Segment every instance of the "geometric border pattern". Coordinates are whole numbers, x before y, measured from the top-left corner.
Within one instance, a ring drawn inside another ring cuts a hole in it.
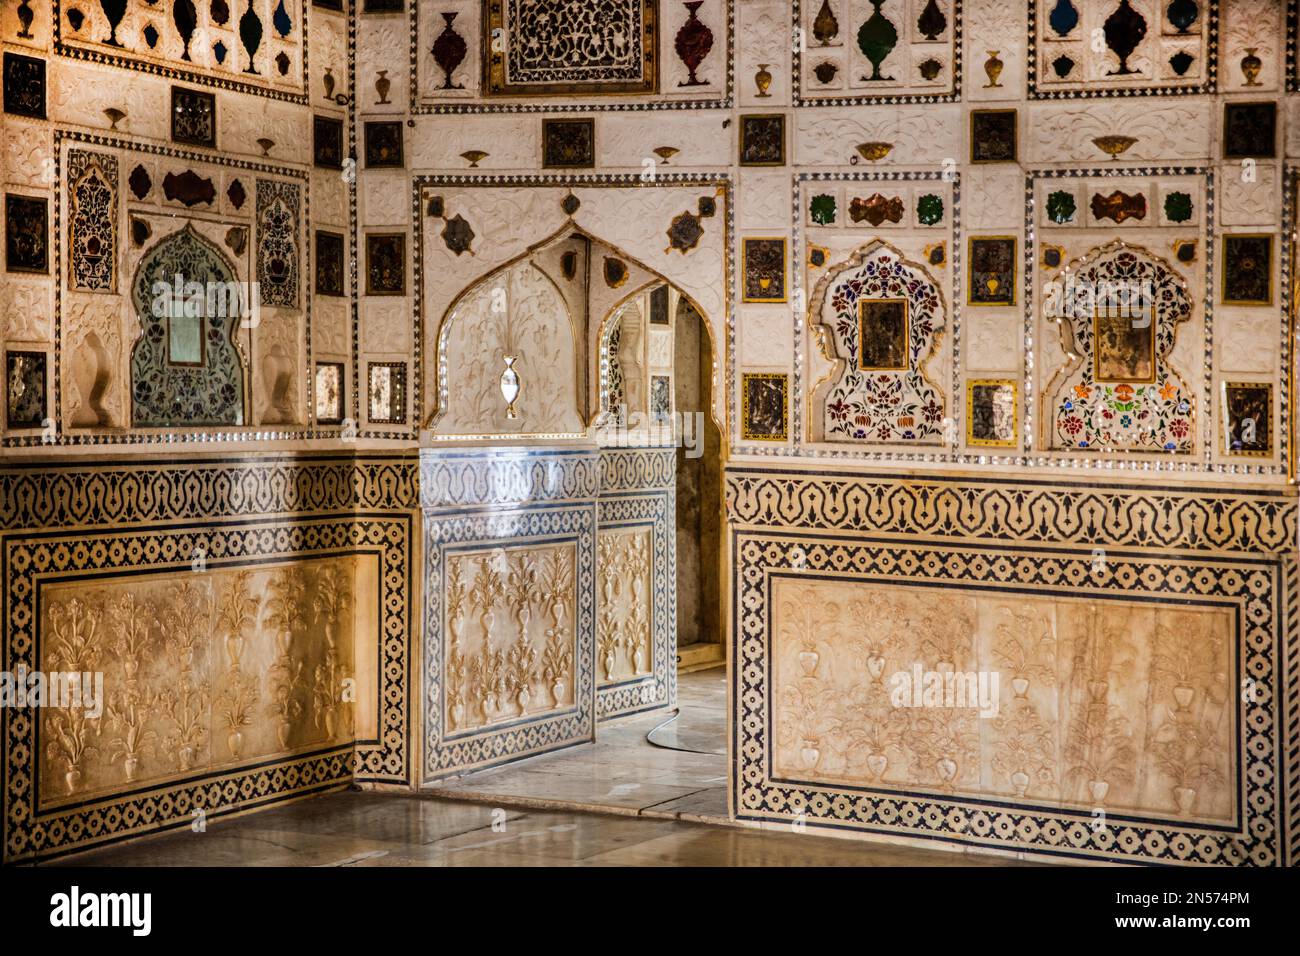
[[[1131,486],[995,482],[922,476],[908,485],[859,476],[741,468],[727,469],[727,491],[733,561],[733,741],[732,810],[741,821],[803,821],[811,825],[1081,858],[1118,861],[1273,866],[1295,860],[1294,809],[1279,798],[1300,778],[1294,739],[1297,566],[1295,558],[1296,500],[1291,494],[1190,488],[1166,492]],[[771,681],[769,591],[771,577],[792,575],[1009,592],[1096,594],[1110,600],[1229,603],[1238,607],[1240,675],[1257,680],[1258,698],[1243,705],[1238,778],[1241,825],[1227,828],[1108,813],[1109,825],[1093,831],[1091,812],[1021,802],[772,780],[768,769]],[[1108,544],[1104,574],[1095,574],[1093,547]]]

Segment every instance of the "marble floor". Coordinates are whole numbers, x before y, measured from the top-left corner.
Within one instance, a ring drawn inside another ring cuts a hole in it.
[[[670,722],[664,713],[620,719],[598,728],[595,742],[450,779],[425,792],[467,800],[504,803],[542,809],[587,810],[699,822],[726,822],[726,669],[721,667],[678,676],[679,716]]]
[[[726,820],[725,670],[714,669],[681,676],[679,683],[680,718],[667,724],[665,714],[628,718],[600,728],[596,743],[451,780],[418,793],[337,792],[210,825],[204,833],[183,830],[70,857],[51,865],[106,866],[839,866],[1017,866],[1009,858],[834,838],[810,833],[740,827]]]
[[[547,866],[551,867],[636,866],[999,866],[1014,862],[993,857],[846,840],[801,833],[721,827],[673,820],[568,811],[538,811],[451,800],[426,794],[386,794],[350,791],[324,795],[227,821],[216,821],[201,834],[185,829],[121,846],[90,851],[46,865],[56,866],[338,866],[361,867],[441,866]]]

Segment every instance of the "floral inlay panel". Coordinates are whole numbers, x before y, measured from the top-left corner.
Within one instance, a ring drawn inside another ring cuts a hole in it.
[[[72,289],[100,292],[112,292],[116,289],[118,160],[115,156],[80,150],[70,150],[68,158],[69,206],[69,285]]]
[[[553,0],[507,0],[489,5],[485,23],[493,41],[486,45],[488,95],[584,94],[654,92],[656,83],[656,53],[658,45],[657,5],[651,0],[608,0],[599,4]]]
[[[1192,390],[1170,360],[1179,324],[1190,319],[1193,305],[1184,280],[1166,263],[1137,248],[1117,240],[1068,265],[1055,279],[1059,293],[1048,297],[1044,306],[1049,318],[1055,317],[1067,363],[1054,374],[1046,389],[1044,427],[1053,429],[1046,443],[1052,449],[1117,449],[1187,453],[1193,451],[1195,406]]]
[[[812,299],[819,345],[827,358],[837,363],[829,378],[813,391],[813,439],[819,441],[938,444],[941,440],[946,396],[927,376],[927,367],[934,356],[946,323],[947,307],[939,285],[920,264],[909,262],[891,245],[876,240],[818,282]]]
[[[299,266],[299,214],[301,187],[297,183],[258,179],[256,185],[258,241],[256,266],[261,302],[268,305],[296,308],[298,304]]]
[[[229,297],[204,295],[201,307],[191,298],[164,297],[163,303],[156,300],[156,287],[173,288],[178,275],[184,284],[197,283],[206,291],[212,282],[218,290],[235,288],[235,272],[217,249],[188,226],[160,240],[141,262],[134,284],[133,303],[142,329],[131,355],[132,399],[132,423],[138,427],[160,427],[180,425],[239,425],[244,423],[244,364],[234,338],[240,322],[239,308],[233,307]],[[177,364],[171,360],[175,353],[172,339],[173,321],[192,323],[197,319],[196,342],[202,361],[192,364]]]

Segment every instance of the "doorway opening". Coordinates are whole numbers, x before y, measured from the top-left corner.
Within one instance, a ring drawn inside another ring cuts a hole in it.
[[[594,740],[429,783],[429,790],[458,798],[709,820],[726,819],[726,710],[722,482],[723,435],[713,416],[716,373],[722,362],[708,318],[689,295],[652,270],[595,237],[574,230],[540,244],[513,268],[540,272],[557,292],[546,297],[550,307],[569,316],[520,334],[531,299],[506,293],[506,308],[492,319],[490,294],[479,308],[472,290],[460,298],[457,308],[483,311],[483,322],[466,312],[455,319],[466,330],[495,323],[512,329],[510,350],[524,388],[514,405],[526,436],[551,442],[559,432],[571,443],[595,447],[602,463],[595,550],[594,687],[597,703]],[[519,419],[459,421],[456,395],[449,393],[436,422],[477,437],[509,430]],[[585,437],[529,414],[539,389],[586,422]],[[553,354],[546,326],[571,328],[576,369]],[[445,363],[462,378],[474,365],[472,341],[492,338],[480,330],[459,344],[466,357]],[[486,381],[499,364],[495,352],[485,363],[485,386],[466,391],[491,397],[496,384]],[[501,614],[485,638],[508,640],[508,615]],[[658,510],[637,511],[635,506],[656,498]],[[449,343],[464,336],[451,327]]]

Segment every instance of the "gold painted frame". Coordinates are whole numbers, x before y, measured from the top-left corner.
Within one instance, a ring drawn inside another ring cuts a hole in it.
[[[1275,235],[1271,233],[1226,233],[1221,236],[1219,274],[1219,303],[1223,305],[1254,306],[1266,307],[1274,305],[1275,294],[1274,279]],[[1227,288],[1227,259],[1226,250],[1229,239],[1268,239],[1268,245],[1268,296],[1266,300],[1247,299],[1243,300],[1226,298]]]
[[[911,341],[909,301],[905,298],[888,298],[884,299],[861,298],[857,299],[858,322],[858,371],[908,371],[910,367],[909,353]],[[867,304],[900,303],[903,308],[902,341],[902,365],[887,366],[879,365],[868,366],[864,364],[865,314]]]
[[[741,302],[746,303],[783,303],[788,302],[790,278],[788,241],[785,236],[750,236],[741,238],[742,263],[740,273]],[[749,243],[755,241],[773,241],[781,243],[782,271],[782,295],[778,297],[751,297],[747,295],[748,255]]]
[[[1158,358],[1156,348],[1156,329],[1157,323],[1153,305],[1151,318],[1145,330],[1149,348],[1148,357],[1150,368],[1149,377],[1115,378],[1102,375],[1099,363],[1099,346],[1098,323],[1101,318],[1094,309],[1091,321],[1092,335],[1091,363],[1094,382],[1108,384],[1130,383],[1153,384],[1157,379]],[[1117,321],[1132,321],[1121,317]]]
[[[737,161],[737,166],[750,168],[769,167],[778,167],[787,165],[789,131],[787,127],[785,113],[763,113],[761,114],[744,114],[739,117],[739,127]],[[743,158],[746,150],[746,120],[779,119],[781,126],[781,156],[779,161],[746,162]]]
[[[972,235],[967,237],[967,258],[965,263],[966,275],[966,305],[971,307],[1014,308],[1017,304],[1017,292],[1016,288],[1019,276],[1019,268],[1017,262],[1019,243],[1018,237],[1010,235]],[[977,302],[972,300],[972,285],[974,277],[973,262],[973,251],[975,242],[987,240],[1010,241],[1012,245],[1011,258],[1012,268],[1010,300],[1005,302]]]
[[[786,443],[789,439],[790,426],[790,394],[789,381],[790,377],[788,373],[775,373],[743,372],[741,376],[741,422],[742,440]],[[779,435],[762,434],[751,431],[749,422],[750,404],[748,388],[750,381],[780,381],[782,385],[782,429]]]
[[[1015,448],[1019,446],[1021,425],[1019,382],[1011,379],[971,379],[967,381],[966,424],[966,445],[981,447],[996,447]],[[975,438],[973,433],[974,417],[971,410],[974,406],[974,391],[977,386],[988,386],[1011,387],[1013,397],[1012,406],[1013,413],[1012,438],[1008,440],[988,439]]]
[[[998,164],[1015,164],[1019,162],[1019,148],[1020,144],[1019,135],[1018,111],[1015,107],[1004,109],[974,109],[970,111],[968,122],[968,160],[973,165]],[[996,160],[975,158],[976,149],[975,126],[977,115],[981,116],[1010,113],[1013,117],[1012,132],[1013,155],[1011,159],[1002,159]]]
[[[500,29],[505,37],[504,9],[503,2],[482,2],[480,45],[482,62],[482,93],[485,98],[538,97],[568,95],[590,96],[647,95],[659,92],[658,58],[659,54],[659,29],[658,0],[641,0],[642,28],[642,79],[637,81],[618,81],[582,83],[570,82],[518,85],[509,83],[506,77],[506,53],[493,53],[491,40],[494,29]]]
[[[1224,455],[1235,457],[1271,458],[1276,450],[1274,419],[1274,398],[1273,383],[1269,381],[1246,382],[1226,381],[1221,382],[1220,397],[1222,449]],[[1267,392],[1268,436],[1268,446],[1262,450],[1233,450],[1231,446],[1232,438],[1230,428],[1231,423],[1228,391],[1234,388],[1248,388],[1257,389],[1262,388]]]
[[[597,152],[596,131],[593,118],[582,118],[551,117],[542,119],[541,158],[541,169],[576,170],[594,169],[597,165]],[[560,124],[585,126],[590,132],[591,148],[589,162],[569,164],[548,163],[548,139],[551,134],[551,130]]]

